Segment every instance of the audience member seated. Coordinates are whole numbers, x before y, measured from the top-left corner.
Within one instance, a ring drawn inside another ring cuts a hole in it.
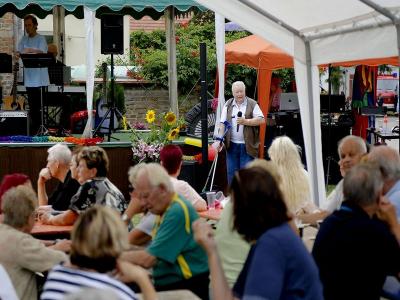
[[[340,173],[344,177],[349,170],[360,162],[361,158],[367,154],[367,148],[364,140],[360,137],[352,135],[349,135],[340,140],[338,144],[338,148]],[[343,179],[336,185],[334,190],[330,193],[326,200],[326,202],[321,205],[321,208],[329,213],[331,213],[335,210],[339,209],[344,199],[343,194]]]
[[[18,173],[12,173],[14,174],[9,174],[4,176],[1,182],[0,187],[0,215],[2,212],[1,205],[2,201],[2,197],[4,194],[6,192],[13,187],[15,187],[21,185],[28,185],[26,186],[32,187],[31,182],[28,176],[24,174]]]
[[[236,172],[231,185],[230,192],[231,201],[233,201],[233,227],[246,241],[252,245],[246,261],[232,291],[229,287],[220,264],[220,259],[218,253],[211,226],[203,221],[198,221],[193,224],[193,228],[196,240],[207,252],[211,278],[211,291],[212,299],[267,299],[322,299],[322,288],[315,263],[302,241],[289,224],[290,218],[283,196],[276,181],[269,172],[259,167],[246,168]]]
[[[268,150],[268,153],[271,159],[277,166],[282,177],[282,190],[288,210],[297,218],[306,223],[311,223],[315,224],[318,220],[323,219],[328,213],[320,210],[319,210],[312,200],[311,193],[310,180],[307,172],[302,165],[300,154],[301,148],[293,143],[293,141],[287,136],[275,138]]]
[[[232,201],[229,200],[224,207],[219,221],[216,226],[215,239],[222,267],[229,286],[233,287],[248,255],[251,245],[240,236],[233,226],[233,206]],[[281,178],[275,164],[270,161],[259,159],[255,159],[246,165],[246,167],[253,167],[258,166],[270,172],[277,182],[280,187],[281,182]]]
[[[47,299],[60,300],[69,295],[80,291],[85,288],[95,288],[101,290],[109,290],[115,293],[119,299],[137,299],[135,293],[127,286],[122,282],[136,282],[140,288],[143,295],[144,299],[156,299],[156,294],[149,277],[147,271],[138,266],[119,260],[121,253],[128,248],[127,232],[125,226],[116,212],[110,208],[96,205],[82,214],[77,221],[71,234],[72,241],[70,257],[70,262],[55,266],[49,274],[40,299]]]
[[[161,291],[165,290],[186,289],[190,290],[202,299],[208,299],[208,293],[209,275],[206,254],[194,240],[191,226],[193,221],[199,218],[191,203],[174,192],[170,177],[163,167],[155,163],[150,163],[139,169],[135,186],[135,192],[143,207],[153,214],[157,215],[154,229],[152,242],[146,250],[129,251],[122,254],[124,259],[147,268],[153,268],[153,276],[156,289]]]
[[[179,146],[173,145],[165,145],[160,152],[160,163],[165,168],[169,175],[175,191],[176,192],[191,203],[197,211],[203,211],[207,209],[207,205],[205,201],[186,181],[177,179],[180,173],[182,162],[182,158],[183,154]],[[143,210],[138,200],[135,201],[135,194],[131,192],[131,201],[125,214],[128,215],[123,219],[130,220],[134,214],[144,212],[145,214],[138,225],[130,232],[129,239],[131,244],[139,246],[146,246],[151,240],[151,233],[154,226],[155,216],[151,213]],[[135,186],[134,177],[130,175],[130,182],[131,186]],[[130,174],[138,172],[133,170]]]
[[[18,296],[21,300],[28,300],[37,299],[37,292],[35,272],[43,272],[48,270],[58,263],[67,260],[66,253],[45,247],[43,243],[31,236],[30,232],[34,225],[35,219],[35,205],[37,201],[35,193],[31,187],[21,185],[10,189],[3,195],[2,208],[4,215],[3,224],[0,224],[0,264],[2,264],[8,273],[17,292]],[[69,250],[69,241],[63,241],[58,243],[58,247],[66,251]]]
[[[382,173],[383,179],[383,188],[382,192],[396,208],[396,212],[398,220],[400,220],[400,156],[398,150],[397,150],[385,145],[373,147],[368,156],[368,161],[375,163],[378,165]]]
[[[202,211],[207,210],[207,204],[205,200],[199,195],[189,183],[183,180],[179,180],[178,177],[180,173],[182,165],[182,158],[183,154],[181,148],[178,146],[170,144],[163,147],[160,152],[160,163],[166,170],[170,176],[175,191],[190,202],[194,207],[198,211]]]
[[[315,241],[312,253],[319,268],[321,279],[324,289],[324,296],[326,300],[335,299],[374,299],[379,300],[383,284],[387,275],[398,275],[400,271],[400,228],[396,216],[395,208],[381,193],[383,185],[382,178],[379,168],[375,165],[364,163],[353,167],[345,176],[343,184],[344,201],[340,208],[327,217],[321,225]]]
[[[63,144],[57,144],[48,149],[47,166],[40,171],[37,183],[39,206],[48,205],[52,205],[53,210],[62,211],[67,210],[70,205],[71,197],[76,194],[80,186],[78,182],[75,179],[71,178],[70,163],[71,165],[71,152],[67,146]],[[45,184],[45,183],[52,178],[56,178],[60,182],[55,191],[48,197]]]
[[[130,195],[131,198],[128,207],[122,216],[122,218],[128,225],[133,216],[140,213],[144,213],[144,214],[138,225],[129,232],[129,240],[130,244],[138,246],[147,246],[151,241],[151,236],[155,221],[156,216],[143,207],[137,196],[135,190],[137,175],[140,169],[146,165],[144,163],[139,163],[129,169],[128,175],[131,188]]]
[[[97,146],[90,146],[82,149],[79,155],[78,176],[78,181],[81,185],[77,193],[72,197],[69,209],[62,213],[54,216],[47,212],[43,212],[40,216],[40,220],[43,224],[60,225],[72,225],[78,217],[81,212],[96,204],[108,206],[117,210],[121,213],[126,209],[127,205],[123,195],[115,185],[110,182],[107,176],[109,162],[105,150]]]
[[[379,167],[383,177],[383,188],[382,192],[395,207],[398,221],[400,220],[400,156],[398,150],[388,147],[390,146],[382,145],[373,147],[368,156],[368,161],[377,164]],[[390,299],[400,299],[400,283],[397,277],[389,276],[385,281],[383,288],[383,297]]]

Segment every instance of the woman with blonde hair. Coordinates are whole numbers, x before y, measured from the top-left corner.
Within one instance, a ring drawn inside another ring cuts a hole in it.
[[[66,295],[78,292],[85,288],[92,288],[108,290],[112,291],[117,294],[118,299],[137,299],[135,293],[127,286],[119,281],[130,282],[134,281],[138,284],[145,299],[156,299],[156,294],[146,271],[140,267],[129,263],[118,260],[123,251],[129,249],[127,232],[126,228],[117,212],[108,207],[96,205],[82,214],[75,224],[71,236],[72,243],[71,245],[70,262],[63,265],[59,265],[53,268],[48,277],[43,289],[41,299],[63,299]]]
[[[326,213],[320,211],[311,198],[310,180],[309,179],[308,172],[305,170],[301,161],[300,153],[301,149],[298,145],[294,144],[290,137],[285,136],[275,138],[267,152],[272,160],[276,165],[282,178],[281,187],[288,210],[294,215],[302,221],[314,223],[319,219],[323,218]]]

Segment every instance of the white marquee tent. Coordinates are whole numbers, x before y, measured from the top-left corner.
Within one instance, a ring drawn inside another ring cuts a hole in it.
[[[319,88],[319,76],[318,65],[377,58],[395,57],[399,58],[400,44],[400,0],[247,0],[195,0],[199,3],[212,10],[237,23],[245,29],[256,34],[280,48],[293,57],[297,89],[299,98],[308,170],[311,177],[313,196],[317,204],[325,201],[325,195],[321,143]]]

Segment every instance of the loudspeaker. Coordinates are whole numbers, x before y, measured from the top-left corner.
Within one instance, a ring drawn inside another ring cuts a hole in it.
[[[12,111],[0,110],[0,136],[23,135],[29,135],[29,120],[27,111]]]
[[[101,54],[124,54],[123,35],[123,16],[116,14],[103,14],[101,17]]]

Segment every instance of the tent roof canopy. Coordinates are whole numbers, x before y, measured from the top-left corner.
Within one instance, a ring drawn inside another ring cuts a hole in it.
[[[65,7],[66,15],[71,14],[78,18],[83,19],[83,5],[96,12],[96,17],[100,17],[103,13],[117,13],[125,15],[130,15],[136,19],[140,19],[144,16],[149,16],[153,19],[158,19],[164,15],[164,10],[170,6],[175,7],[176,15],[190,11],[197,10],[204,10],[204,7],[191,0],[136,0],[131,2],[124,0],[91,0],[87,1],[71,0],[59,1],[59,2],[44,0],[17,0],[12,2],[8,0],[0,0],[0,17],[9,11],[21,18],[28,14],[33,14],[41,18],[43,18],[52,13],[52,8],[58,5]]]
[[[240,64],[259,69],[272,70],[276,70],[284,68],[293,68],[293,57],[289,55],[271,43],[256,35],[251,35],[246,37],[236,40],[225,45],[225,60],[227,64]],[[394,65],[398,65],[399,63],[398,57],[394,56],[393,57],[381,58],[375,58],[333,63],[332,66],[338,66],[349,67],[357,65],[363,65],[376,66],[384,64]],[[319,66],[328,66],[326,63]]]

